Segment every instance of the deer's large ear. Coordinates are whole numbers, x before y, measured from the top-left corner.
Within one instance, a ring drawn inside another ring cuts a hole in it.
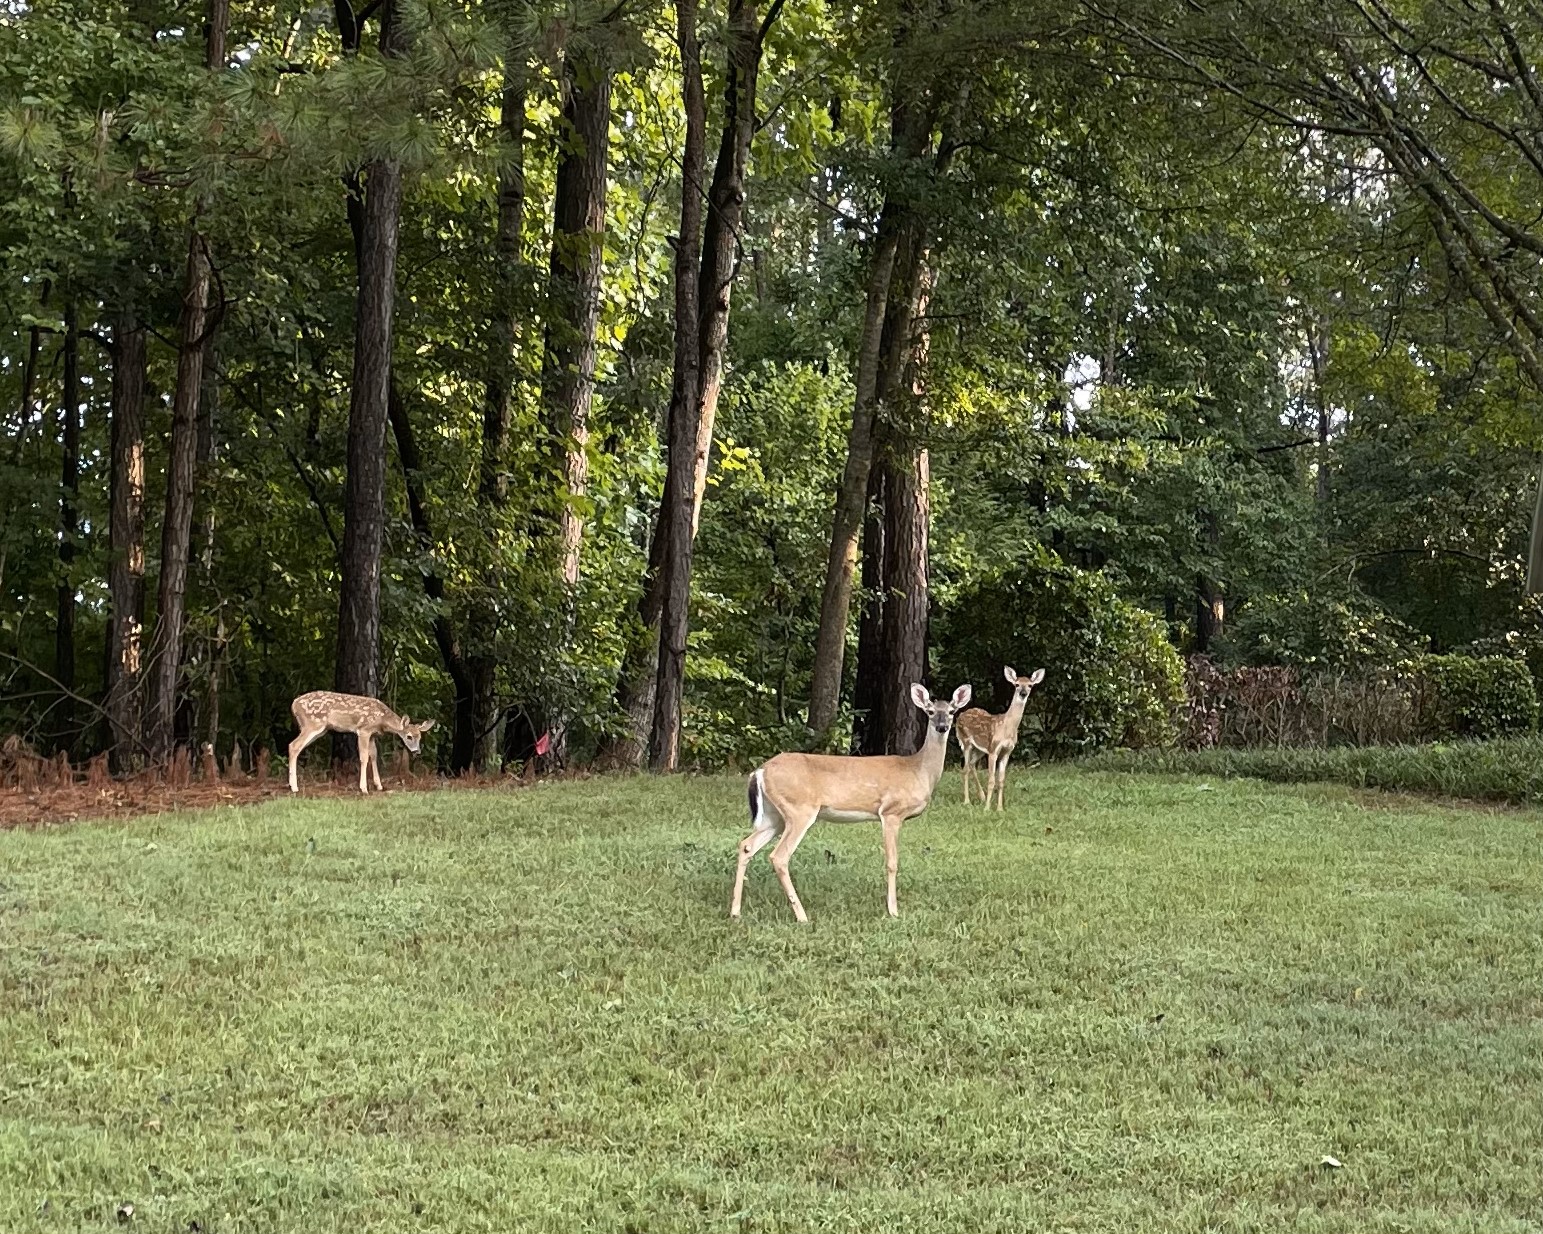
[[[913,683],[910,688],[911,698],[916,706],[924,710],[930,710],[931,700],[928,692],[920,683]]]
[[[1010,685],[1016,686],[1018,678],[1015,669],[1009,666],[1004,666],[1004,677]]]
[[[953,707],[956,711],[963,708],[969,703],[972,696],[972,688],[970,684],[964,684],[957,688],[953,694],[951,702]]]
[[[436,722],[433,718],[425,721],[419,722],[418,726],[420,733],[425,732],[434,727]]]
[[[1040,668],[1033,673],[1028,680],[1030,685],[1037,685],[1044,680],[1046,672],[1045,668]]]

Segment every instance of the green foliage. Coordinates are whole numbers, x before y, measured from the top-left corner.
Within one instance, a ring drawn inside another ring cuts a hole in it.
[[[1229,625],[1220,649],[1221,654],[1245,663],[1286,665],[1306,670],[1363,673],[1407,663],[1425,644],[1417,631],[1390,615],[1382,605],[1356,588],[1340,592],[1325,584],[1314,588],[1288,592],[1270,592],[1252,597]]]
[[[43,1234],[118,1229],[300,1232],[648,1230],[969,1234],[1014,1230],[1205,1230],[1223,1207],[1235,1232],[1522,1230],[1543,1204],[1535,1003],[1543,972],[1543,869],[1535,815],[1355,799],[1350,793],[1039,770],[1009,778],[1006,814],[966,809],[951,771],[931,811],[901,833],[900,919],[886,919],[878,825],[819,824],[792,863],[813,927],[796,927],[763,853],[752,866],[741,925],[726,923],[736,844],[748,829],[742,778],[599,779],[514,790],[275,802],[261,807],[0,835],[6,946],[0,951],[1,1228]]]
[[[1530,732],[1538,726],[1539,701],[1532,676],[1525,662],[1501,656],[1432,655],[1421,658],[1418,671],[1431,691],[1430,727],[1434,735],[1484,739]]]
[[[1530,805],[1543,804],[1543,737],[1515,736],[1495,739],[1384,746],[1214,748],[1202,750],[1110,751],[1093,756],[1083,765],[1093,770],[1171,775],[1199,775],[1232,779],[1244,777],[1279,782],[1330,782],[1371,789],[1436,794],[1447,797]]]
[[[1047,756],[1061,757],[1118,745],[1139,747],[1168,744],[1176,736],[1177,713],[1183,702],[1183,665],[1157,618],[1124,600],[1107,578],[1044,557],[1040,562],[992,577],[959,592],[947,610],[935,616],[936,679],[949,687],[964,680],[977,687],[1000,681],[1004,664],[1024,673],[1043,666],[1047,677],[1034,693],[1025,724],[1025,741]],[[976,703],[990,706],[990,695],[983,690]]]

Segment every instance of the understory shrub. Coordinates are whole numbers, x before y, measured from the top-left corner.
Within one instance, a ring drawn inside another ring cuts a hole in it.
[[[1452,738],[1489,738],[1530,732],[1537,727],[1539,703],[1532,677],[1523,661],[1500,656],[1423,655],[1394,666],[1366,670],[1358,674],[1303,671],[1293,667],[1246,667],[1222,670],[1202,656],[1187,661],[1185,721],[1181,744],[1190,749],[1267,746],[1290,747],[1397,744]]]
[[[1176,738],[1183,704],[1183,664],[1156,617],[1119,596],[1109,579],[1047,557],[975,584],[934,617],[935,679],[947,689],[967,680],[979,691],[976,703],[1000,712],[1008,702],[1002,667],[1009,664],[1023,674],[1044,666],[1047,675],[1030,700],[1020,740],[1045,757],[1071,756],[1117,745],[1139,748],[1169,744]]]
[[[1163,774],[1188,774],[1228,778],[1245,777],[1280,782],[1330,782],[1365,788],[1436,794],[1450,797],[1517,804],[1543,804],[1543,738],[1533,735],[1478,741],[1459,741],[1411,745],[1321,748],[1275,748],[1138,751],[1107,751],[1083,761],[1092,770]]]
[[[1488,738],[1529,732],[1537,727],[1539,703],[1532,675],[1524,661],[1497,656],[1424,656],[1419,667],[1429,692],[1427,728],[1431,735]]]

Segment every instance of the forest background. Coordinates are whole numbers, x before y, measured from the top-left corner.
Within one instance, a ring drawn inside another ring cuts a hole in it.
[[[443,720],[427,745],[446,772],[526,763],[545,733],[562,764],[713,766],[789,747],[910,750],[920,735],[909,682],[1007,693],[1000,666],[1047,667],[1028,739],[1048,756],[1122,745],[1370,741],[1535,727],[1543,550],[1538,528],[1543,254],[1543,20],[1520,0],[1082,0],[755,0],[292,3],[5,0],[0,28],[0,731],[126,772],[209,741],[223,760],[288,743],[292,697],[321,686],[381,696],[401,711]]]

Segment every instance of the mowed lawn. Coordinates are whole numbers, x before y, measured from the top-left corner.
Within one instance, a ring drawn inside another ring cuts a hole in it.
[[[899,921],[886,919],[878,825],[817,825],[793,865],[812,925],[797,927],[763,855],[754,864],[741,924],[726,920],[736,844],[747,829],[742,778],[605,780],[505,791],[399,794],[0,834],[0,1230],[301,1231],[1126,1231],[1171,1230],[1517,1231],[1543,1229],[1543,814],[1424,803],[1346,791],[1042,770],[1014,774],[1005,816],[965,811],[951,770],[935,808],[902,833]]]

